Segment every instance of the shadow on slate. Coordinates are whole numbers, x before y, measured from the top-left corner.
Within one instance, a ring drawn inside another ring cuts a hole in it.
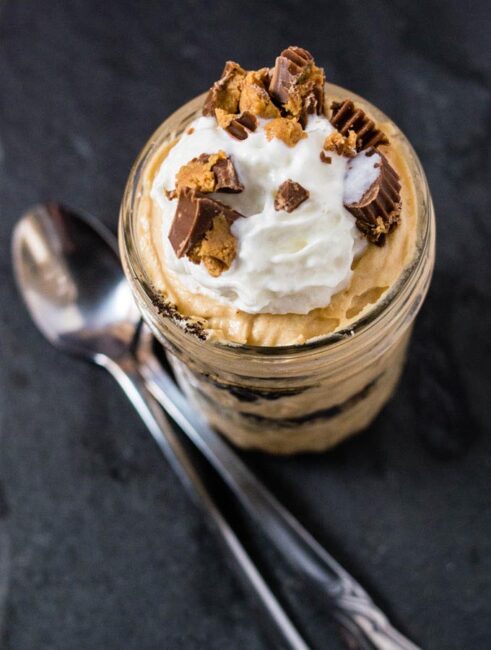
[[[469,449],[479,432],[479,426],[472,414],[461,372],[452,330],[449,324],[454,320],[453,315],[461,309],[461,304],[468,294],[465,286],[457,276],[439,272],[434,275],[431,291],[431,299],[420,315],[416,324],[414,340],[408,362],[409,373],[414,382],[413,389],[414,408],[419,415],[418,420],[421,424],[418,431],[424,445],[433,457],[444,460],[460,457]],[[442,322],[442,314],[448,313],[448,322]]]

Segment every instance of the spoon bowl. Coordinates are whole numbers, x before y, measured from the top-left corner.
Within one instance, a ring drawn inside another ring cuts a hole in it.
[[[93,218],[79,215],[56,203],[34,206],[18,221],[13,234],[13,264],[20,292],[35,323],[53,345],[67,352],[88,358],[99,363],[107,356],[118,358],[126,353],[132,342],[140,317],[118,257],[116,240]]]

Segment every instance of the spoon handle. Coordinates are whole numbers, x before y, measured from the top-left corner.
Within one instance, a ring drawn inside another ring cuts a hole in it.
[[[115,361],[107,358],[100,362],[116,380],[139,414],[162,452],[169,462],[193,500],[203,511],[235,561],[240,570],[241,576],[249,585],[257,598],[272,619],[288,648],[292,650],[309,650],[309,647],[286,613],[228,522],[225,515],[221,512],[211,496],[197,468],[179,439],[161,408],[147,388],[138,370],[138,365],[132,356]]]
[[[251,516],[267,535],[283,556],[298,572],[321,586],[330,603],[333,615],[339,624],[345,644],[351,649],[404,650],[419,650],[417,646],[397,631],[359,583],[330,555],[254,475],[225,442],[191,406],[173,380],[153,354],[145,331],[139,349],[140,370],[151,392],[165,410],[209,460]]]

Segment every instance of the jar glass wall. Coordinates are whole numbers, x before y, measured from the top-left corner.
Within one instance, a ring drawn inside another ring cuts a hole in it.
[[[409,143],[393,123],[372,105],[340,88],[328,85],[326,91],[330,98],[352,98],[376,120],[390,125],[402,147],[416,195],[417,233],[414,255],[397,280],[369,310],[347,328],[300,345],[273,347],[228,344],[204,339],[202,331],[175,310],[162,308],[162,296],[155,290],[145,269],[137,229],[138,210],[142,195],[142,180],[149,165],[153,164],[156,152],[173,143],[201,110],[203,95],[185,105],[164,122],[144,148],[131,171],[122,203],[120,219],[120,247],[123,265],[141,313],[157,338],[167,350],[179,384],[193,404],[203,412],[213,426],[238,445],[276,453],[289,453],[324,450],[350,435],[367,427],[393,393],[402,371],[413,322],[427,292],[434,263],[435,229],[433,208],[427,182],[417,157]]]

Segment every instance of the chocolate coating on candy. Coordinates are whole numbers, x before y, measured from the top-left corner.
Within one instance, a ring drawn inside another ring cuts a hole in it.
[[[246,74],[245,70],[237,63],[232,61],[227,61],[220,79],[213,84],[208,93],[203,108],[203,115],[208,116],[214,116],[217,108],[221,109],[228,113],[236,113],[239,109],[239,103],[242,87]]]
[[[269,89],[270,94],[279,104],[284,104],[288,101],[292,87],[301,79],[302,75],[313,61],[312,55],[306,50],[302,48],[294,46],[290,46],[277,57],[272,73]]]
[[[257,119],[252,113],[245,111],[233,119],[225,129],[228,133],[237,139],[241,140],[246,139],[251,131],[255,131],[257,127]]]
[[[272,73],[269,88],[269,92],[272,98],[282,106],[283,111],[295,117],[304,126],[309,114],[322,114],[324,109],[324,91],[325,77],[323,69],[317,67],[311,54],[305,49],[291,45],[277,57]]]
[[[215,154],[210,154],[204,153],[193,159],[185,165],[180,168],[176,176],[176,190],[171,192],[167,192],[167,198],[171,199],[176,198],[180,190],[185,187],[205,193],[217,192],[240,193],[244,188],[240,182],[234,166],[229,156],[222,151],[219,151]]]
[[[363,110],[355,107],[354,103],[350,100],[345,100],[342,102],[333,102],[331,105],[331,112],[330,123],[344,136],[348,136],[350,131],[356,132],[356,147],[358,151],[381,145],[389,144],[388,139],[384,133],[376,128],[374,121],[369,118]]]
[[[226,112],[222,109],[218,108],[215,112],[216,119],[220,127],[227,131],[231,136],[239,140],[243,140],[247,138],[250,132],[255,130],[257,126],[257,117],[250,112],[246,111],[237,115],[231,114]]]
[[[180,258],[187,254],[194,245],[198,243],[212,226],[214,218],[222,214],[230,224],[242,215],[228,206],[190,188],[183,188],[179,193],[178,203],[175,214],[169,233],[169,239],[177,257]]]
[[[353,215],[356,219],[356,224],[359,230],[364,233],[369,241],[379,246],[384,245],[387,235],[396,227],[400,220],[401,206],[400,190],[401,186],[398,174],[391,166],[386,157],[378,151],[381,161],[379,168],[379,174],[377,178],[357,202],[345,206]]]
[[[216,181],[215,191],[227,193],[239,193],[243,191],[244,187],[240,181],[231,159],[228,157],[219,159],[212,168]]]
[[[289,213],[296,209],[299,205],[309,198],[309,193],[302,185],[289,179],[279,186],[274,203],[275,211],[284,210]]]

